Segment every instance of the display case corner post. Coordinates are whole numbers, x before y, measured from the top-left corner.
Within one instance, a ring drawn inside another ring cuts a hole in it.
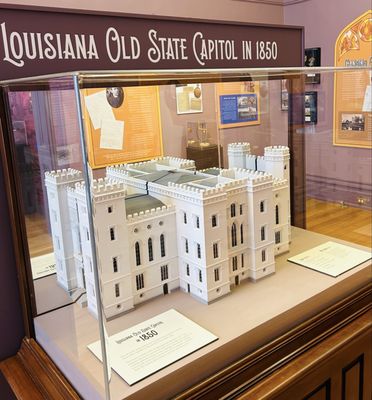
[[[290,169],[291,191],[290,195],[291,205],[291,224],[297,227],[306,228],[306,164],[305,141],[304,103],[305,85],[305,77],[301,75],[288,76],[288,142],[291,152]]]
[[[79,79],[79,75],[74,75],[73,78],[74,91],[76,100],[77,113],[79,126],[81,150],[83,165],[83,174],[85,183],[86,203],[89,216],[89,229],[93,271],[94,277],[95,291],[99,300],[97,303],[97,313],[100,337],[104,379],[105,385],[105,400],[111,400],[109,383],[110,381],[109,374],[109,367],[110,369],[109,361],[107,356],[108,352],[106,340],[107,334],[105,330],[104,321],[105,318],[101,299],[99,293],[101,293],[99,273],[98,270],[98,263],[96,255],[95,241],[95,232],[93,220],[93,199],[91,195],[91,180],[89,168],[90,168],[89,164],[83,114],[81,92],[80,93],[81,83]]]
[[[27,241],[26,229],[22,211],[23,207],[21,200],[21,189],[17,172],[14,145],[10,136],[11,129],[11,122],[6,111],[8,109],[8,100],[4,87],[0,86],[0,161],[4,176],[5,192],[8,204],[8,210],[11,228],[13,248],[18,279],[18,284],[22,313],[25,335],[29,338],[35,337],[33,318],[36,310],[36,306],[30,263]],[[4,266],[8,268],[11,266]]]

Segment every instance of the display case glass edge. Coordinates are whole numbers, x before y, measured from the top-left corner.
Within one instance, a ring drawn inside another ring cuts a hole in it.
[[[14,148],[9,136],[4,133],[10,131],[11,123],[8,116],[5,111],[8,107],[5,87],[0,87],[0,145],[2,165],[7,198],[9,206],[8,210],[11,223],[12,240],[17,270],[19,292],[21,299],[22,314],[26,337],[35,337],[33,318],[36,314],[36,308],[34,290],[31,273],[30,260],[27,244],[27,236],[23,219],[23,206],[21,201],[20,186],[17,173],[15,175],[16,167],[14,152]]]

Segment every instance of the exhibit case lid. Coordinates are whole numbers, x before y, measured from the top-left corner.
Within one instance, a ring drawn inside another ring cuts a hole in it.
[[[318,67],[314,68],[284,68],[135,71],[80,71],[0,82],[6,118],[2,119],[2,153],[9,181],[8,190],[14,209],[14,225],[18,242],[17,262],[29,290],[28,305],[35,338],[83,398],[138,399],[148,397],[159,399],[173,397],[276,339],[363,287],[371,280],[371,141],[372,137],[371,72],[369,68]],[[317,84],[307,78],[318,74]]]

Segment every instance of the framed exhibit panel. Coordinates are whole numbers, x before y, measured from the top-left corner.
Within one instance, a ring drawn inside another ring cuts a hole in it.
[[[364,66],[368,68],[358,81],[354,81],[352,75],[342,74],[336,76],[334,84],[335,88],[334,115],[334,145],[339,146],[367,148],[371,148],[372,128],[372,99],[371,46],[372,13],[371,10],[361,15],[345,27],[340,33],[335,43],[335,66]],[[357,97],[349,96],[350,90],[359,95]]]
[[[158,88],[155,86],[139,89],[116,87],[101,89],[88,89],[83,93],[85,118],[88,122],[87,133],[87,141],[91,168],[101,168],[111,164],[146,160],[162,156],[162,139]],[[142,95],[138,97],[138,90],[142,90]],[[141,140],[136,136],[140,133]]]

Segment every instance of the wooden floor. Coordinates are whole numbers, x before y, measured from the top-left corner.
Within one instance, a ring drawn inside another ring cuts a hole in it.
[[[371,211],[348,206],[344,206],[340,204],[326,202],[314,199],[307,199],[307,229],[319,233],[369,247],[372,247],[372,215]]]
[[[51,237],[48,228],[46,219],[38,214],[26,215],[26,228],[28,239],[29,252],[31,257],[35,257],[49,253],[53,251],[53,246]]]

